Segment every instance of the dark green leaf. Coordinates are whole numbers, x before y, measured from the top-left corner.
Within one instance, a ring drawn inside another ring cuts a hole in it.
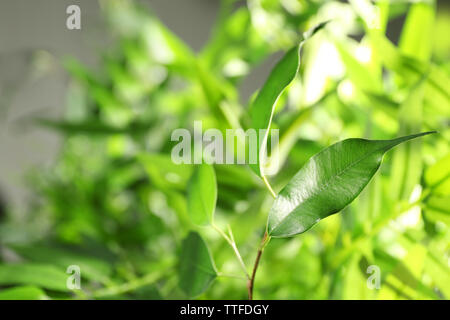
[[[320,220],[330,215],[338,212],[354,200],[368,183],[379,167],[385,152],[402,142],[431,133],[428,132],[387,140],[346,139],[323,150],[311,158],[283,189],[277,197],[269,213],[268,224],[269,235],[273,237],[286,237],[305,232]]]
[[[102,135],[127,134],[142,134],[148,131],[155,123],[133,123],[129,126],[121,127],[112,126],[98,121],[70,122],[66,121],[58,121],[46,119],[35,119],[37,124],[47,128],[55,130],[60,131],[66,134],[79,134]]]
[[[197,232],[190,232],[183,242],[180,254],[179,279],[180,283],[180,288],[190,297],[196,297],[205,291],[216,277],[217,273],[209,251],[204,241]]]

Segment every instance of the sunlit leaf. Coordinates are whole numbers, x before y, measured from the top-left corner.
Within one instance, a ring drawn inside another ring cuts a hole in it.
[[[405,54],[427,62],[430,57],[433,43],[432,40],[435,11],[434,5],[430,2],[419,2],[417,3],[413,3],[410,8],[403,28],[399,44],[400,51]]]
[[[425,172],[425,181],[428,187],[432,189],[432,192],[443,195],[450,195],[450,154],[447,155],[428,168]]]
[[[417,140],[409,143],[401,145],[393,151],[393,155],[391,175],[391,185],[390,196],[395,200],[405,199],[408,200],[414,187],[419,184],[422,172],[422,163],[421,140]],[[422,80],[412,88],[408,96],[402,104],[399,111],[400,133],[405,135],[420,131],[422,126],[422,112],[424,89],[425,82]]]
[[[47,295],[40,289],[36,287],[30,286],[22,286],[1,290],[0,293],[0,300],[44,300],[48,299]]]

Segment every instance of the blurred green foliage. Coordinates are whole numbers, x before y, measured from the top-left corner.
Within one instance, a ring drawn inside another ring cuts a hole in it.
[[[300,72],[278,101],[272,126],[279,128],[283,167],[271,181],[278,192],[312,155],[332,143],[350,137],[385,139],[421,131],[438,130],[438,134],[400,146],[386,155],[388,159],[361,195],[339,215],[330,216],[302,235],[287,239],[274,239],[266,249],[257,276],[255,298],[274,299],[448,299],[450,295],[450,128],[450,10],[437,10],[434,1],[376,1],[248,0],[246,6],[237,6],[235,0],[223,0],[210,39],[199,52],[194,52],[149,11],[130,1],[111,0],[100,2],[116,45],[103,53],[99,68],[89,68],[70,58],[64,64],[72,77],[65,116],[61,121],[37,119],[38,123],[58,132],[64,137],[60,154],[54,166],[34,172],[28,180],[37,195],[24,216],[10,208],[7,218],[0,222],[0,299],[71,299],[75,298],[116,299],[170,299],[189,298],[186,293],[201,292],[186,279],[179,279],[180,260],[197,247],[200,255],[205,253],[207,243],[214,261],[209,267],[219,275],[201,280],[210,285],[199,299],[246,299],[246,282],[238,277],[240,267],[227,243],[212,228],[196,228],[190,222],[187,203],[188,183],[193,171],[193,166],[172,164],[170,135],[175,128],[192,128],[194,120],[202,120],[204,128],[248,128],[249,122],[248,102],[241,95],[242,81],[265,60],[298,44],[303,32],[320,22],[331,20],[324,29],[304,45]],[[254,259],[273,200],[258,177],[244,165],[214,165],[218,187],[215,221],[223,230],[229,224],[244,260],[249,266]],[[71,292],[66,286],[68,265],[77,265],[81,267],[82,289]],[[391,20],[406,15],[406,19],[397,45],[385,36]],[[367,287],[368,265],[380,266],[381,288],[373,291]],[[181,242],[193,228],[200,233],[206,244],[191,233],[188,244]]]

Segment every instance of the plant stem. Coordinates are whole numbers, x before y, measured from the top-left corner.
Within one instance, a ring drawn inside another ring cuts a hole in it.
[[[244,273],[247,279],[251,279],[247,271],[247,269],[245,265],[234,240],[234,238],[231,238],[226,235],[220,228],[216,226],[214,222],[213,221],[212,226],[227,242],[230,245],[234,252],[236,257],[239,262],[240,266]],[[232,234],[230,234],[231,236],[232,237]]]
[[[125,283],[115,286],[107,288],[100,289],[93,292],[92,296],[95,298],[112,296],[113,295],[117,295],[133,291],[143,286],[151,284],[155,282],[161,278],[161,274],[157,273],[152,273],[145,276],[141,278],[135,279]]]
[[[266,176],[262,174],[261,177],[265,185],[271,194],[273,198],[276,198],[277,195],[276,194],[272,188]]]
[[[248,298],[249,300],[253,300],[253,291],[255,278],[256,274],[262,254],[265,247],[268,243],[270,240],[270,236],[268,236],[267,229],[264,234],[261,242],[258,249],[255,261],[253,268],[252,274],[248,281],[247,285],[248,291]],[[277,198],[277,195],[273,190],[270,184],[265,175],[261,172],[261,177],[265,185],[271,194],[273,198]]]
[[[248,281],[247,285],[248,291],[248,298],[249,300],[253,300],[253,291],[255,278],[256,274],[262,254],[265,247],[270,240],[270,238],[268,235],[267,231],[266,231],[259,246],[251,277]]]

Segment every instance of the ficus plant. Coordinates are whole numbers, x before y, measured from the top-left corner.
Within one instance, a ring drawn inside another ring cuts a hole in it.
[[[51,164],[28,173],[26,183],[32,190],[30,202],[18,207],[8,203],[6,214],[0,218],[0,299],[419,299],[448,299],[450,295],[450,270],[448,266],[450,235],[450,80],[448,12],[433,1],[222,0],[215,22],[201,48],[183,40],[183,35],[194,33],[199,45],[202,33],[196,34],[189,18],[166,25],[140,1],[108,0],[99,3],[111,44],[100,53],[95,68],[70,57],[60,61],[69,76],[66,109],[61,119],[40,114],[30,114],[29,130],[49,130],[58,133],[61,149]],[[178,130],[191,133],[192,157],[203,159],[196,151],[196,126],[200,121],[203,135],[213,128],[224,136],[227,130],[265,132],[251,148],[238,141],[226,155],[256,153],[254,160],[236,164],[203,162],[181,163],[171,157],[178,142],[171,136]],[[73,290],[67,286],[68,266],[79,266],[81,289]],[[379,289],[368,282],[372,270],[379,270]],[[389,20],[406,17],[401,29]]]
[[[266,227],[257,251],[256,258],[250,274],[238,250],[231,228],[224,232],[215,224],[214,215],[217,198],[217,185],[213,165],[201,164],[196,167],[188,185],[188,212],[192,222],[199,226],[211,226],[224,238],[233,250],[246,278],[249,300],[253,299],[256,274],[264,249],[273,238],[285,238],[295,236],[306,232],[321,220],[342,210],[354,200],[367,185],[380,167],[384,154],[395,146],[434,132],[423,132],[404,136],[388,140],[372,140],[357,138],[347,139],[336,143],[322,150],[310,158],[287,183],[278,194],[273,189],[264,173],[264,166],[258,157],[258,163],[250,167],[260,177],[275,200],[268,214]],[[304,40],[287,52],[275,66],[250,107],[251,120],[254,129],[270,129],[276,103],[282,93],[295,77],[300,66],[301,49],[305,41],[327,24],[323,23],[305,33]],[[194,297],[204,292],[218,274],[214,262],[205,242],[197,232],[190,232],[182,244],[179,269],[180,286],[189,296]],[[262,154],[261,150],[266,149],[268,130],[266,136],[261,139],[258,150],[258,156]]]

